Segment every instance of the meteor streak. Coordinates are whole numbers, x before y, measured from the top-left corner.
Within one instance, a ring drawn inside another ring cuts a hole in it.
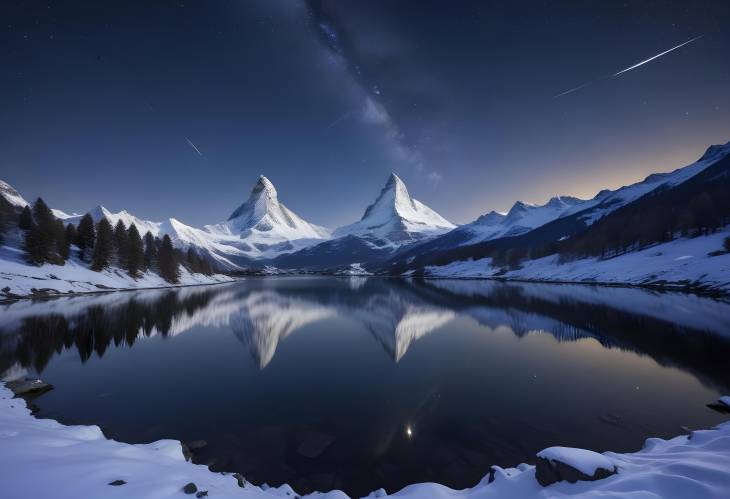
[[[694,41],[702,37],[702,35],[700,35],[674,47],[667,50],[647,59],[627,68],[620,71],[612,75],[614,77],[643,65],[668,53],[673,51]]]
[[[697,40],[704,35],[700,35],[669,49],[627,68],[621,70],[613,74],[604,76],[587,82],[583,84],[553,96],[553,98],[558,98],[574,92],[586,87],[596,82],[604,79],[617,77],[622,74],[639,67],[652,61],[671,52]]]
[[[189,145],[202,157],[203,155],[202,153],[188,137],[186,136],[185,138]]]

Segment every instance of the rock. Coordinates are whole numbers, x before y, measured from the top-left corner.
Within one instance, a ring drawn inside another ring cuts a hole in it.
[[[188,446],[188,445],[182,442],[181,441],[182,452],[185,460],[187,461],[191,461],[192,459],[193,454],[191,450]]]
[[[334,441],[336,437],[313,431],[306,431],[301,436],[301,441],[299,446],[297,452],[302,455],[309,458],[318,458]]]
[[[126,484],[127,482],[123,480],[119,479],[117,480],[115,480],[109,483],[108,485],[115,486],[120,486]]]
[[[730,413],[730,396],[725,396],[718,399],[716,403],[707,404],[707,407],[712,409],[723,414]]]
[[[6,383],[7,388],[14,392],[14,394],[18,396],[33,395],[37,395],[53,389],[53,385],[46,383],[39,379],[24,380],[11,381]]]
[[[208,445],[206,441],[201,439],[202,440],[197,440],[191,441],[186,443],[187,447],[192,450],[200,449],[207,446]]]
[[[199,499],[203,497],[208,496],[208,491],[206,490],[201,491],[197,492],[196,497],[197,498]]]
[[[189,495],[193,494],[197,492],[197,486],[193,483],[191,482],[187,484],[182,489],[184,493]]]
[[[245,478],[239,473],[233,473],[232,476],[237,480],[238,484],[238,486],[242,488],[245,487],[245,486],[247,482]]]
[[[603,455],[583,449],[574,449],[562,447],[552,447],[539,452],[537,457],[535,478],[541,486],[547,486],[560,481],[565,481],[572,483],[579,481],[593,481],[606,478],[616,473],[616,467]]]

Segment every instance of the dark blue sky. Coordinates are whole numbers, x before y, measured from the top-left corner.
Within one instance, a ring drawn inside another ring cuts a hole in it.
[[[590,197],[602,188],[618,186],[690,163],[711,143],[730,141],[730,1],[529,2],[260,1],[60,2],[3,1],[0,9],[0,176],[30,198],[41,195],[54,207],[80,213],[100,203],[115,211],[124,208],[146,219],[174,217],[194,226],[223,220],[247,195],[261,172],[273,181],[287,206],[311,221],[332,227],[357,220],[393,170],[403,177],[413,195],[456,223],[466,222],[491,209],[506,210],[517,199],[541,203],[557,193]],[[555,99],[557,93],[616,72],[701,34],[699,40],[615,78],[602,79],[574,93]]]

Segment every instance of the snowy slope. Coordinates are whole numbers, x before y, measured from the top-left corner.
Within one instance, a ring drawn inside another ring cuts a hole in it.
[[[235,476],[210,472],[206,466],[185,462],[180,441],[162,440],[147,444],[128,444],[106,439],[98,426],[64,426],[53,420],[33,418],[23,399],[16,399],[5,386],[0,385],[0,478],[4,497],[15,499],[36,497],[50,499],[75,499],[83,497],[111,497],[145,499],[194,497],[183,492],[183,486],[190,482],[216,499],[263,499],[298,496],[287,484],[277,488],[238,483]],[[560,482],[544,488],[535,480],[535,467],[524,463],[513,469],[493,466],[490,474],[472,488],[459,491],[434,483],[413,484],[389,496],[382,488],[367,497],[393,497],[399,499],[493,499],[533,499],[550,497],[603,498],[651,498],[678,499],[695,498],[722,499],[730,495],[730,423],[724,423],[711,430],[702,430],[668,440],[649,438],[640,452],[623,454],[605,452],[600,459],[617,467],[617,475],[594,482]],[[596,454],[578,449],[561,448],[562,458],[578,469],[588,469],[596,459]],[[315,493],[305,497],[327,499],[347,499],[340,490],[323,493]],[[125,483],[117,486],[108,485],[117,479]]]
[[[340,237],[352,235],[375,241],[378,246],[386,246],[395,248],[408,243],[428,237],[435,236],[449,231],[456,226],[445,219],[424,204],[410,197],[406,186],[397,175],[392,173],[386,184],[373,204],[367,208],[361,220],[352,224],[337,229],[334,233],[334,237]]]
[[[329,231],[325,228],[307,222],[279,202],[276,189],[266,177],[260,176],[247,201],[234,211],[227,221],[201,228],[192,227],[174,218],[159,222],[144,220],[124,210],[115,213],[100,205],[89,211],[95,223],[106,217],[114,227],[120,220],[127,228],[134,223],[142,236],[148,231],[157,237],[168,235],[176,247],[185,249],[191,245],[207,251],[223,269],[240,269],[253,260],[274,257],[282,253],[295,251],[329,238]],[[83,215],[69,215],[60,210],[53,210],[55,215],[66,223],[78,224]]]
[[[18,192],[18,191],[9,184],[1,180],[0,181],[0,195],[8,201],[12,205],[19,208],[23,208],[29,204]]]
[[[75,257],[70,258],[64,265],[45,264],[41,266],[30,265],[25,261],[22,250],[7,246],[0,246],[0,298],[22,296],[31,296],[35,294],[57,294],[95,292],[123,289],[135,289],[165,287],[172,286],[156,273],[146,272],[137,279],[133,279],[126,273],[117,268],[112,268],[99,272],[89,270],[88,264],[81,262]],[[185,268],[181,267],[180,285],[207,284],[232,281],[230,277],[218,274],[210,276],[189,273]]]
[[[651,174],[643,181],[613,190],[602,190],[594,198],[587,200],[566,196],[553,197],[545,205],[536,205],[517,201],[506,215],[495,212],[491,212],[470,223],[460,227],[453,233],[463,235],[460,245],[466,245],[499,238],[520,235],[562,217],[576,215],[589,225],[600,218],[623,206],[660,187],[675,186],[685,181],[726,156],[730,153],[730,142],[723,145],[714,145],[708,148],[704,155],[696,162],[668,173]]]
[[[493,266],[490,258],[474,260],[457,261],[441,266],[429,266],[424,269],[426,275],[434,277],[494,277],[498,275],[502,278],[560,282],[576,282],[626,284],[660,284],[666,286],[684,287],[689,284],[696,287],[730,293],[730,252],[710,257],[709,253],[722,250],[724,238],[730,237],[730,227],[711,235],[692,238],[684,238],[657,245],[609,259],[589,258],[560,263],[558,255],[552,255],[538,259],[523,261],[521,268],[502,273],[500,267]]]

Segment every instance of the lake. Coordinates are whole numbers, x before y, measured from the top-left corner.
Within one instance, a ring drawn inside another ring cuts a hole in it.
[[[717,424],[727,418],[705,406],[730,391],[730,303],[704,297],[639,289],[461,280],[413,280],[366,277],[284,277],[248,279],[226,285],[90,295],[0,305],[0,370],[7,377],[38,375],[56,388],[34,400],[39,414],[69,424],[98,424],[108,437],[134,444],[172,437],[192,444],[195,461],[218,471],[238,471],[255,484],[290,484],[300,493],[338,488],[352,495],[363,495],[382,486],[390,493],[413,482],[435,481],[458,489],[475,485],[495,464],[505,467],[533,461],[536,452],[553,444],[616,451],[637,451],[648,436],[669,437]]]

